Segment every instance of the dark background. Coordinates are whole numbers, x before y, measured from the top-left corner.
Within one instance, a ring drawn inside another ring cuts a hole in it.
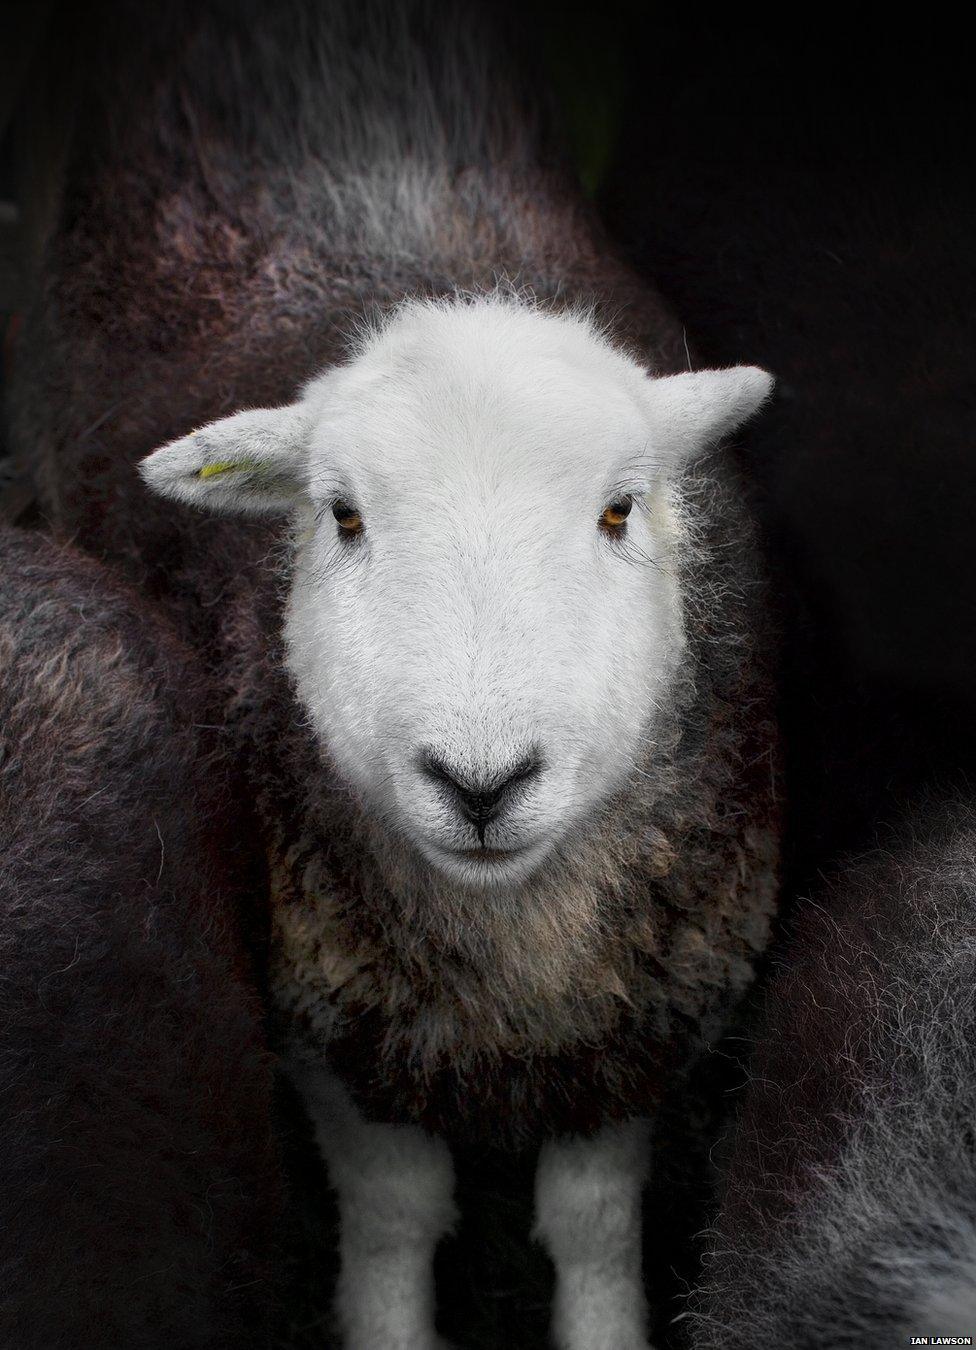
[[[697,357],[706,363],[759,362],[778,375],[778,397],[746,443],[773,571],[786,611],[784,713],[790,757],[791,889],[803,888],[842,851],[869,843],[875,820],[892,816],[896,800],[938,780],[956,781],[974,762],[976,675],[976,342],[976,218],[972,79],[962,32],[938,10],[813,7],[777,17],[729,8],[654,23],[646,9],[628,60],[628,92],[617,144],[599,195],[606,219],[637,265],[652,276],[686,326]]]
[[[976,761],[976,399],[974,377],[976,204],[970,50],[958,17],[931,9],[817,8],[770,11],[609,3],[574,8],[538,0],[531,8],[582,178],[622,250],[655,282],[685,326],[697,364],[760,363],[779,377],[775,404],[742,442],[783,616],[783,714],[788,750],[787,908],[847,851],[866,847],[900,801],[940,783],[963,789]],[[547,1317],[548,1263],[527,1241],[529,1169],[521,1162],[481,1156],[460,1161],[465,1227],[439,1258],[446,1326],[471,1346],[542,1345]],[[647,1210],[649,1265],[666,1322],[694,1271],[694,1235],[707,1217],[709,1198],[696,1126],[735,1095],[739,1041],[734,1039],[703,1070],[700,1096],[671,1103],[659,1139],[657,1180]],[[322,1176],[311,1167],[300,1181],[309,1246],[296,1241],[296,1286],[323,1278],[329,1243],[310,1216],[329,1203]],[[44,7],[11,6],[0,112],[15,99]],[[14,207],[0,206],[0,296],[11,346],[21,297]],[[0,515],[32,521],[29,487],[5,478],[0,445]],[[317,1344],[315,1308],[294,1316],[289,1346]],[[7,141],[0,150],[0,198],[14,198]]]

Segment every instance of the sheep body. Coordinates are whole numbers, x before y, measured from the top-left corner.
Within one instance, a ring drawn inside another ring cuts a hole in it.
[[[773,842],[754,814],[771,789],[769,756],[731,709],[750,702],[749,584],[724,576],[721,615],[704,618],[705,516],[728,507],[706,473],[682,482],[680,452],[654,422],[691,421],[686,399],[705,405],[718,372],[651,381],[635,363],[599,341],[587,318],[539,312],[516,295],[400,307],[349,364],[312,382],[293,406],[233,415],[156,452],[142,468],[151,487],[223,510],[293,513],[295,534],[283,652],[306,722],[290,768],[306,834],[297,841],[289,817],[281,866],[274,848],[276,1001],[292,1048],[330,1057],[372,1112],[392,1121],[405,1114],[449,1137],[506,1136],[521,1143],[631,1115],[656,1093],[660,1077],[689,1056],[693,1036],[711,1037],[748,981],[773,901]],[[495,857],[483,862],[473,830],[420,762],[427,744],[468,777],[538,746],[542,764],[512,804],[486,826]],[[608,422],[610,470],[652,441],[647,507],[626,534],[635,558],[601,542],[593,514],[575,501],[608,471],[594,447]],[[351,544],[332,520],[337,481],[363,507],[365,536]],[[536,365],[559,395],[531,399]],[[264,793],[260,813],[274,822],[281,808]],[[613,404],[631,395],[633,428]],[[284,723],[275,731],[279,755],[290,744]],[[660,462],[678,454],[677,472],[662,475]],[[546,342],[566,357],[537,360]],[[585,397],[574,407],[571,388],[586,380]],[[592,630],[589,654],[580,645],[580,625]]]
[[[115,73],[89,83],[63,157],[64,192],[42,218],[43,288],[26,328],[15,407],[20,439],[42,445],[41,483],[49,515],[90,549],[118,560],[207,656],[223,682],[220,716],[240,747],[271,870],[279,1039],[321,1122],[320,1139],[335,1176],[353,1175],[338,1147],[360,1148],[344,1093],[370,1123],[436,1132],[449,1141],[539,1145],[569,1131],[592,1135],[653,1111],[662,1086],[721,1026],[766,940],[774,900],[778,825],[777,758],[763,591],[741,485],[729,459],[680,456],[662,477],[652,536],[666,548],[665,566],[616,573],[618,594],[657,595],[672,628],[645,665],[665,673],[651,726],[624,718],[625,747],[612,782],[576,780],[589,810],[533,870],[486,889],[476,876],[433,866],[371,795],[382,773],[352,779],[333,739],[316,735],[328,698],[294,700],[301,639],[280,637],[284,604],[316,569],[338,587],[342,570],[308,554],[301,531],[332,522],[336,497],[316,499],[306,453],[337,383],[363,373],[363,344],[349,356],[349,338],[370,311],[381,339],[417,317],[404,298],[423,294],[446,323],[481,305],[487,330],[513,312],[538,335],[573,320],[592,359],[603,350],[643,397],[682,402],[658,441],[675,445],[712,388],[753,388],[737,416],[714,414],[696,441],[714,440],[760,402],[769,381],[752,373],[648,379],[685,368],[683,336],[656,296],[617,260],[554,153],[520,53],[505,48],[478,7],[288,4],[257,20],[250,6],[176,6],[153,19],[151,42],[131,42],[145,14],[122,4],[111,25],[77,35],[70,69]],[[179,498],[205,491],[217,506],[242,483],[257,514],[292,493],[296,526],[285,542],[268,522],[208,521],[138,492],[132,464],[169,437],[155,486],[183,467]],[[410,1133],[396,1136],[416,1163],[417,1195],[396,1230],[429,1238],[447,1211],[443,1162]],[[339,1296],[365,1318],[350,1343],[382,1346],[389,1331],[345,1285]],[[637,1151],[608,1133],[605,1157],[618,1160],[631,1194],[644,1178]],[[574,1153],[553,1155],[540,1175],[564,1187],[580,1169]],[[580,515],[593,557],[604,498]],[[343,1090],[314,1076],[325,1052]],[[112,118],[119,78],[127,97],[125,119]],[[237,438],[247,454],[238,464],[224,452]],[[144,60],[118,61],[127,41]],[[360,1159],[379,1168],[385,1144]],[[650,600],[634,627],[646,638]],[[250,411],[186,434],[245,405]],[[584,316],[599,301],[607,324]]]
[[[0,1343],[20,1348],[260,1345],[268,1326],[278,1181],[271,1123],[269,1058],[235,911],[254,883],[253,868],[233,834],[220,760],[193,723],[193,695],[199,679],[188,653],[133,595],[89,558],[6,528],[0,532],[0,1064],[4,1117],[0,1172]]]
[[[696,1346],[738,1347],[764,1340],[786,1347],[889,1346],[922,1335],[971,1335],[976,1311],[976,1168],[973,1161],[972,1123],[976,1109],[974,1046],[976,819],[969,803],[951,802],[914,810],[876,851],[853,861],[797,918],[765,1000],[750,1069],[750,1081],[730,1151],[722,1208],[710,1239],[705,1285],[696,1298]]]

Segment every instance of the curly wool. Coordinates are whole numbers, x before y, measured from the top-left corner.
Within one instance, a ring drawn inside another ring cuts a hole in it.
[[[793,1348],[896,1345],[914,1334],[970,1334],[976,1319],[976,1174],[972,1134],[976,1108],[976,814],[968,801],[917,808],[875,853],[855,861],[799,916],[767,997],[725,1184],[723,1205],[708,1245],[706,1277],[692,1311],[696,1347],[732,1350],[762,1342]]]
[[[0,538],[0,1085],[4,1114],[0,1159],[0,1344],[24,1350],[75,1347],[237,1347],[262,1344],[272,1295],[271,1267],[279,1187],[271,1121],[271,1072],[253,980],[239,928],[255,870],[240,844],[234,844],[224,762],[194,722],[201,683],[188,653],[135,596],[91,560],[34,536],[3,529]]]

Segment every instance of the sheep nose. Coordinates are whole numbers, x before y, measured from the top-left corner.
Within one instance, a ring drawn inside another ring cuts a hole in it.
[[[480,842],[484,847],[486,826],[502,811],[505,798],[516,784],[522,783],[538,774],[542,767],[542,756],[534,750],[502,770],[476,776],[459,771],[430,749],[421,752],[420,766],[426,775],[449,790],[459,811],[475,828]]]

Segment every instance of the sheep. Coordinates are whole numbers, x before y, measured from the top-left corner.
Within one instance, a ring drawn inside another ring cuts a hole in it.
[[[234,912],[253,887],[252,866],[234,836],[218,758],[193,723],[197,674],[182,644],[96,562],[35,535],[0,529],[0,1093],[4,1119],[0,1148],[0,1345],[21,1350],[255,1346],[265,1344],[272,1300],[279,1183],[270,1101],[271,1071],[258,1002]]]
[[[976,1083],[976,814],[970,800],[916,807],[883,845],[843,867],[822,894],[802,908],[767,993],[750,1066],[750,1078],[726,1169],[722,1207],[709,1242],[705,1280],[693,1304],[694,1346],[727,1350],[766,1343],[798,1350],[804,1347],[895,1346],[914,1336],[972,1336],[976,1331],[976,1165],[973,1148]]]
[[[639,1216],[654,1103],[727,1019],[767,939],[777,879],[778,765],[765,593],[742,486],[729,455],[708,453],[764,403],[772,380],[758,369],[687,372],[684,337],[652,291],[617,260],[554,154],[521,59],[476,6],[343,4],[206,7],[152,15],[153,41],[132,42],[133,7],[69,37],[70,72],[88,72],[79,139],[66,138],[63,204],[46,217],[42,289],[19,348],[15,426],[43,447],[39,476],[48,518],[137,579],[224,679],[222,718],[240,751],[271,869],[271,967],[277,1047],[307,1102],[340,1204],[342,1266],[336,1300],[348,1347],[423,1350],[436,1343],[432,1253],[454,1218],[451,1147],[482,1143],[539,1150],[535,1229],[556,1263],[554,1334],[564,1350],[646,1345]]]

